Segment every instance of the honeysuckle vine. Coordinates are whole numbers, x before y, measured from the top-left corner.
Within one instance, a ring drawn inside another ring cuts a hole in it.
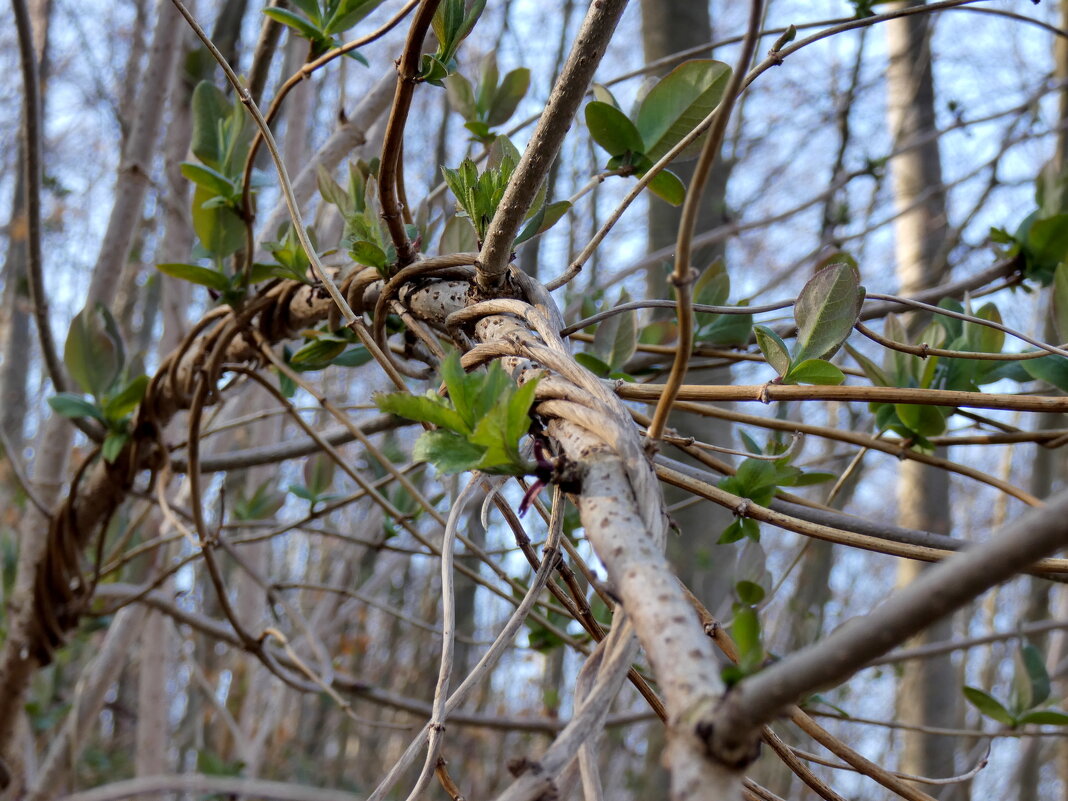
[[[931,798],[822,730],[797,704],[829,679],[844,680],[930,622],[1018,572],[1065,581],[1068,561],[1048,556],[1064,544],[1065,496],[1045,501],[1001,478],[933,452],[949,443],[1064,442],[1064,430],[961,435],[946,422],[958,414],[981,426],[997,422],[967,409],[1041,413],[1068,412],[1068,350],[1006,325],[994,302],[975,306],[971,291],[1018,283],[1049,289],[1057,338],[1068,340],[1068,253],[1055,234],[1068,213],[1045,198],[1016,230],[995,230],[993,265],[977,275],[909,298],[865,291],[861,281],[872,269],[843,252],[812,260],[797,298],[763,305],[738,297],[726,264],[691,265],[697,209],[740,92],[799,49],[836,34],[900,17],[958,7],[973,0],[953,0],[832,24],[796,42],[797,27],[760,31],[765,4],[753,2],[735,71],[715,61],[690,62],[655,84],[629,117],[603,85],[585,107],[586,133],[574,124],[627,2],[592,1],[525,149],[494,133],[526,95],[513,86],[494,117],[498,69],[484,61],[478,94],[460,73],[463,48],[487,4],[440,0],[406,2],[375,30],[339,45],[337,35],[380,3],[306,0],[266,15],[307,40],[309,59],[281,83],[266,113],[181,0],[172,2],[219,64],[237,101],[207,82],[192,91],[198,137],[183,173],[198,186],[193,215],[223,210],[241,220],[241,244],[212,249],[199,229],[207,257],[160,265],[161,273],[207,287],[217,301],[150,376],[128,375],[113,317],[93,306],[74,319],[64,370],[50,341],[40,268],[40,208],[31,207],[31,295],[48,373],[59,393],[69,372],[86,395],[56,394],[51,405],[102,441],[79,460],[66,495],[51,515],[42,560],[19,569],[34,593],[13,604],[0,657],[0,753],[11,754],[12,727],[34,670],[50,663],[81,618],[144,602],[254,657],[279,680],[303,692],[322,692],[355,722],[350,694],[423,716],[415,737],[369,797],[385,798],[426,749],[412,801],[436,778],[447,790],[463,783],[441,767],[451,720],[471,720],[460,708],[525,624],[581,655],[570,722],[541,727],[555,738],[544,751],[519,766],[500,799],[566,796],[575,780],[597,796],[595,744],[622,685],[629,680],[664,726],[672,800],[768,796],[744,774],[762,740],[812,790],[829,801],[842,797],[769,727],[782,714],[847,763],[903,798]],[[269,582],[234,547],[321,524],[329,514],[362,499],[382,513],[388,537],[349,536],[349,542],[394,555],[440,559],[443,625],[421,627],[443,638],[431,702],[403,700],[335,669],[329,648],[281,589],[338,589],[309,582]],[[682,583],[663,552],[672,526],[661,485],[676,486],[734,513],[719,542],[754,544],[773,529],[893,557],[939,563],[921,579],[829,638],[771,664],[761,622],[769,593],[762,575],[732,579],[730,634]],[[270,128],[291,89],[331,61],[384,37],[407,20],[380,158],[354,162],[345,189],[325,169],[318,178],[322,200],[342,217],[343,242],[315,242]],[[948,535],[860,521],[829,507],[838,485],[820,502],[792,492],[833,477],[796,460],[805,443],[781,441],[779,432],[805,432],[867,452],[880,452],[953,472],[1034,507],[994,539],[967,547]],[[684,208],[675,249],[675,301],[596,300],[566,319],[550,292],[573,282],[632,201],[646,188]],[[404,148],[415,98],[452,80],[452,94],[471,94],[464,120],[487,156],[440,166],[462,214],[450,215],[436,255],[424,235],[440,222],[431,204],[407,205]],[[555,278],[544,284],[511,264],[517,246],[560,218],[576,225],[574,204],[603,180],[636,180],[634,187]],[[234,427],[210,422],[210,413],[246,385],[255,386],[302,432],[302,440],[208,455],[203,437]],[[455,577],[459,574],[508,605],[508,615],[472,671],[454,681]],[[255,264],[252,163],[261,141],[272,158],[290,228],[265,247],[277,263]],[[869,404],[875,434],[722,409],[720,401]],[[357,422],[309,373],[373,364],[386,373],[392,391],[375,396],[383,415]],[[566,138],[588,134],[610,159],[568,202],[545,198],[545,180]],[[222,500],[214,515],[210,473],[315,454],[306,471],[284,494],[265,484]],[[499,512],[530,572],[513,576],[463,529],[467,503],[478,495]],[[474,472],[447,517],[437,496],[374,435],[422,424],[413,455],[440,475]],[[184,612],[158,588],[193,561],[204,564],[225,624]],[[153,503],[172,531],[132,547],[109,540],[129,499]],[[278,626],[244,619],[232,600],[222,560],[233,560],[278,610]],[[672,410],[744,424],[744,451],[668,429]],[[191,551],[132,586],[100,587],[135,560],[181,538]],[[1046,721],[1042,691],[1010,709],[985,689],[968,688],[977,707],[1011,725]],[[687,383],[697,356],[747,363],[753,385]],[[28,168],[40,173],[36,78],[25,62]],[[687,190],[667,169],[673,160],[700,148],[696,177]],[[640,309],[674,307],[673,330],[638,323]],[[986,392],[981,388],[1002,379],[1053,386],[1034,393]],[[894,311],[930,312],[933,322],[920,334],[906,329]],[[267,526],[289,494],[301,505],[297,523]],[[335,428],[324,432],[289,397],[300,391]],[[15,0],[20,46],[32,57],[22,0]],[[752,67],[758,41],[782,32],[766,59]],[[167,495],[176,473],[186,473],[188,502]],[[596,574],[574,536],[578,527],[606,575]],[[514,479],[524,496],[515,510],[502,488]],[[347,442],[359,442],[366,466],[339,450]],[[359,488],[339,498],[334,469]],[[267,529],[232,539],[227,534],[259,522]],[[754,320],[790,308],[793,322]],[[871,357],[862,337],[884,349],[882,364]],[[645,381],[670,359],[665,383]],[[657,129],[662,104],[677,115]],[[530,531],[547,530],[540,555]],[[1007,350],[1009,336],[1035,350]],[[701,466],[673,461],[673,448]],[[717,648],[734,664],[721,670]],[[407,547],[385,541],[403,533]]]

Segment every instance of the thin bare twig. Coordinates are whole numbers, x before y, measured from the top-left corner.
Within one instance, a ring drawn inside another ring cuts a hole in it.
[[[41,196],[42,166],[41,101],[37,59],[34,49],[32,26],[25,0],[12,0],[18,39],[24,90],[23,140],[27,222],[27,282],[43,359],[49,376],[56,391],[61,393],[67,389],[66,377],[57,352],[49,320],[48,302],[43,279],[43,264],[41,240]]]

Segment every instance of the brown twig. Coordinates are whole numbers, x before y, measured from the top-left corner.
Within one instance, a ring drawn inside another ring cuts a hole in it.
[[[410,28],[404,50],[398,65],[398,78],[393,102],[384,137],[380,161],[379,176],[382,216],[396,250],[399,267],[404,267],[414,259],[414,253],[405,228],[399,197],[400,162],[404,133],[419,72],[419,62],[424,40],[440,0],[423,0]]]

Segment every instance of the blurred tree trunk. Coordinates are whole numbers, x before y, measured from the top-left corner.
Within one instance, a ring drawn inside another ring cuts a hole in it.
[[[15,177],[12,204],[8,230],[8,246],[2,269],[3,295],[0,301],[0,340],[4,362],[0,370],[0,427],[16,449],[22,445],[27,405],[27,382],[30,374],[25,367],[34,348],[27,282],[27,241],[28,229],[24,169],[24,146],[20,135],[16,163],[20,166]],[[34,38],[34,46],[38,69],[42,125],[44,129],[47,68],[46,52],[51,6],[51,0],[30,0],[28,7]]]
[[[724,580],[733,565],[735,546],[715,546],[716,541],[730,517],[718,505],[702,501],[672,514],[682,533],[668,539],[668,552],[682,579],[714,614],[730,591]],[[642,30],[644,58],[648,62],[711,41],[711,24],[707,4],[675,0],[642,0]],[[698,233],[717,227],[726,220],[725,195],[731,164],[722,158],[713,169],[701,207],[696,229]],[[676,239],[681,210],[651,196],[648,211],[648,246],[651,251],[673,246]],[[723,422],[695,415],[674,414],[672,424],[691,433],[699,440],[721,445],[729,444],[730,426]],[[669,298],[673,296],[667,285],[668,269],[660,264],[649,267],[646,280],[648,298]],[[686,379],[692,383],[722,384],[730,381],[729,369],[693,371]],[[725,246],[718,245],[694,250],[693,266],[700,271],[725,252]],[[688,185],[695,163],[691,161],[671,165],[673,169]],[[668,492],[669,503],[691,496]],[[655,77],[660,77],[671,69],[665,66]]]
[[[1068,799],[1068,746],[1059,739],[1053,743],[1043,742],[1043,738],[1031,738],[1022,744],[1015,780],[1019,801],[1038,801],[1041,768],[1051,754],[1056,754],[1056,764],[1061,780],[1061,798]],[[1059,36],[1053,39],[1054,76],[1060,87],[1058,94],[1058,125],[1055,150],[1049,169],[1056,175],[1063,175],[1068,169],[1068,88],[1068,41]],[[1068,472],[1062,451],[1036,446],[1029,490],[1039,498],[1048,497],[1056,485],[1064,481]],[[1026,614],[1026,621],[1045,620],[1056,614],[1063,614],[1068,604],[1068,594],[1042,579],[1029,578]],[[1064,632],[1055,632],[1047,636],[1032,637],[1032,641],[1046,657],[1048,670],[1059,688],[1053,691],[1063,696],[1065,679],[1063,662],[1068,646]],[[1061,415],[1041,414],[1037,421],[1037,428],[1053,429],[1061,425]],[[1052,326],[1051,315],[1046,316],[1045,341],[1056,342],[1061,341]],[[1068,26],[1068,0],[1061,0],[1059,7],[1059,27]]]
[[[889,121],[896,155],[891,161],[894,203],[898,215],[894,224],[896,265],[902,295],[939,283],[947,268],[940,255],[946,234],[946,206],[937,138],[913,144],[935,130],[935,100],[928,15],[920,14],[889,21],[886,26],[889,61],[887,72]],[[955,727],[960,714],[959,677],[949,655],[933,659],[906,663],[897,699],[898,721],[913,725]],[[909,460],[900,465],[898,483],[898,522],[903,526],[948,534],[952,525],[949,515],[949,474]],[[937,777],[954,775],[954,752],[957,744],[953,739],[905,731],[899,769],[906,773]],[[952,620],[947,618],[933,626],[913,643],[952,639]],[[924,788],[941,799],[966,798],[969,785]],[[899,586],[913,582],[922,568],[918,562],[901,561],[898,574]]]

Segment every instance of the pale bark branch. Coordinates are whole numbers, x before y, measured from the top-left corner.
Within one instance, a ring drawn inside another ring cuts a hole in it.
[[[734,764],[751,749],[751,739],[757,729],[809,692],[836,685],[873,660],[993,586],[1009,578],[1060,547],[1068,546],[1068,531],[1063,524],[1068,512],[1068,492],[1063,492],[1043,508],[1030,511],[990,541],[953,557],[930,569],[870,613],[854,619],[824,639],[784,659],[742,682],[727,695],[715,713],[710,743],[715,755]]]

